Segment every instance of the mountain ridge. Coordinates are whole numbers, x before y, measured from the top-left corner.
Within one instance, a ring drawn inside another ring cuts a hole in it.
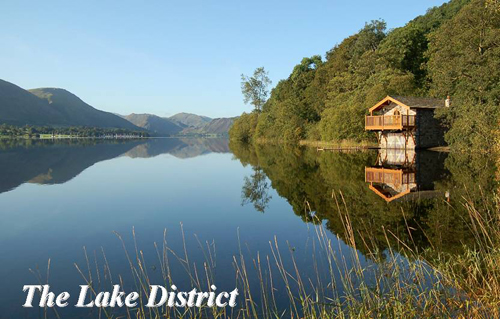
[[[71,125],[84,126],[91,126],[107,128],[116,128],[135,129],[139,128],[129,121],[128,121],[111,113],[99,110],[88,104],[79,97],[72,93],[62,88],[39,88],[27,90],[27,91],[47,102],[50,106],[56,110],[66,118]]]
[[[4,80],[0,80],[0,124],[5,124],[19,126],[29,125],[42,126],[51,126],[55,127],[60,126],[83,126],[105,128],[118,128],[141,131],[142,129],[123,119],[113,114],[96,109],[85,102],[74,94],[64,89],[56,88],[42,88],[26,90],[14,84]]]
[[[182,112],[168,118],[146,113],[142,114],[137,114],[133,113],[122,117],[140,127],[146,129],[157,136],[167,136],[178,135],[182,136],[189,135],[224,135],[228,134],[229,129],[236,118],[237,117],[227,118],[216,118],[212,119],[208,117],[189,113]],[[173,121],[172,118],[178,115],[182,115],[176,119],[179,119],[188,114],[188,120],[183,122],[179,121]],[[187,123],[192,123],[192,125],[188,125]]]
[[[52,125],[61,124],[65,124],[66,120],[54,110],[44,101],[26,90],[14,84],[4,80],[0,80],[0,122],[3,123],[13,125],[42,125],[47,124]]]
[[[158,136],[167,136],[174,135],[178,133],[185,128],[179,126],[175,123],[167,118],[160,117],[153,114],[139,114],[133,113],[123,117],[128,121],[137,126],[145,129]]]
[[[184,129],[181,133],[186,135],[193,134],[210,134],[223,135],[228,134],[230,128],[234,122],[237,117],[233,117],[231,118],[214,118],[209,122],[202,126],[197,128],[195,127],[189,127]]]
[[[45,87],[26,90],[12,83],[0,79],[0,124],[19,126],[78,127],[113,128],[124,129],[135,131],[147,131],[155,136],[189,135],[212,134],[223,135],[227,133],[235,118],[217,118],[213,119],[209,117],[185,112],[178,113],[169,117],[161,117],[153,114],[141,113],[135,113],[124,115],[102,111],[90,105],[73,93],[63,88]]]
[[[169,117],[170,120],[176,123],[180,126],[188,127],[192,127],[199,128],[203,126],[212,120],[212,118],[205,116],[194,114],[193,113],[181,112]]]

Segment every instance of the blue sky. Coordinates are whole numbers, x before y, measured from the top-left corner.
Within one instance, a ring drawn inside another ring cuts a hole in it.
[[[441,0],[339,1],[237,1],[125,1],[42,1],[2,0],[0,7],[0,78],[27,89],[41,87],[60,87],[71,91],[96,108],[121,114],[138,113],[151,113],[166,117],[182,111],[215,117],[234,116],[252,109],[243,103],[240,88],[240,74],[251,74],[256,67],[263,66],[269,71],[274,84],[288,76],[292,69],[304,57],[324,53],[345,38],[361,29],[366,21],[383,18],[390,28],[402,26],[417,15],[424,14],[427,9],[445,2]]]

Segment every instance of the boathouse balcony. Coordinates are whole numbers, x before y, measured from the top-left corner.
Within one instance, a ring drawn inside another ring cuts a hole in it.
[[[416,185],[416,176],[415,171],[404,169],[391,169],[379,167],[365,167],[365,180],[369,185],[369,189],[371,190],[381,197],[387,202],[391,202],[392,201],[410,194]]]
[[[411,129],[415,127],[415,115],[369,115],[365,117],[365,130],[375,130],[379,131],[388,130],[398,130]]]
[[[415,172],[410,170],[396,169],[391,169],[376,167],[365,167],[365,182],[370,183],[390,184],[395,185],[403,185],[408,184],[415,183]]]

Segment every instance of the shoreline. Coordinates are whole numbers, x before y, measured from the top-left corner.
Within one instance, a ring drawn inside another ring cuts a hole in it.
[[[297,142],[292,143],[288,143],[283,141],[259,138],[254,142],[260,144],[288,144],[315,148],[319,151],[351,151],[360,150],[358,151],[367,150],[379,150],[380,148],[376,143],[365,141],[358,142],[349,140],[340,141],[336,142],[318,141],[312,140],[301,140]],[[412,149],[415,151],[427,151],[448,153],[452,151],[449,146],[439,146],[435,147],[421,149]]]
[[[59,140],[80,139],[106,139],[111,140],[134,139],[156,139],[179,138],[204,138],[208,139],[213,138],[224,138],[229,139],[228,137],[223,135],[221,136],[208,136],[186,135],[177,135],[173,136],[140,136],[134,137],[136,136],[124,137],[105,137],[83,136],[65,136],[57,137],[59,136],[51,137],[38,137],[16,136],[0,136],[0,140]]]

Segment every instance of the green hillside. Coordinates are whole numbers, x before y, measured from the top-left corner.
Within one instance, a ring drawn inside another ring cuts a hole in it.
[[[163,118],[155,115],[149,114],[134,114],[134,113],[125,117],[125,119],[137,126],[146,129],[154,135],[159,136],[167,136],[174,135],[178,133],[183,130],[183,128],[167,118]]]
[[[13,84],[6,81],[0,80],[0,123],[19,126],[28,124],[35,125],[67,125],[69,124],[66,118],[56,110],[50,106],[47,102],[35,96],[29,92]]]
[[[369,108],[386,95],[425,96],[445,99],[448,94],[452,99],[452,107],[441,111],[439,116],[449,129],[446,138],[451,147],[459,150],[488,149],[498,122],[500,98],[500,12],[497,2],[480,0],[453,0],[430,10],[424,15],[416,18],[403,27],[387,31],[385,22],[377,20],[366,24],[360,31],[336,45],[323,57],[319,55],[305,58],[292,71],[289,77],[277,83],[261,112],[257,111],[243,115],[236,121],[230,133],[231,138],[237,140],[277,140],[291,142],[307,139],[312,140],[335,141],[350,140],[357,141],[374,139],[373,134],[367,134],[364,129],[364,116]]]
[[[192,134],[205,134],[228,135],[229,130],[234,122],[235,118],[217,118],[210,121],[199,127],[190,127],[184,128],[181,134],[187,135]]]
[[[211,121],[204,126],[203,129],[204,133],[209,134],[227,134],[234,121],[235,118],[216,118]]]
[[[87,126],[109,128],[123,128],[132,130],[137,129],[137,127],[124,119],[111,113],[98,110],[84,102],[80,98],[64,89],[54,88],[40,88],[29,90],[29,92],[43,100],[45,100],[51,108],[58,112],[70,125],[79,126]]]
[[[0,80],[0,124],[5,124],[19,126],[27,125],[36,126],[68,127],[70,126],[108,128],[116,128],[136,131],[140,131],[141,129],[122,118],[111,113],[98,110],[87,104],[73,94],[63,89],[47,88],[34,89],[28,91],[6,81]]]
[[[179,113],[169,117],[169,121],[170,120],[183,127],[187,127],[200,128],[212,120],[211,118],[194,114],[188,113]]]

